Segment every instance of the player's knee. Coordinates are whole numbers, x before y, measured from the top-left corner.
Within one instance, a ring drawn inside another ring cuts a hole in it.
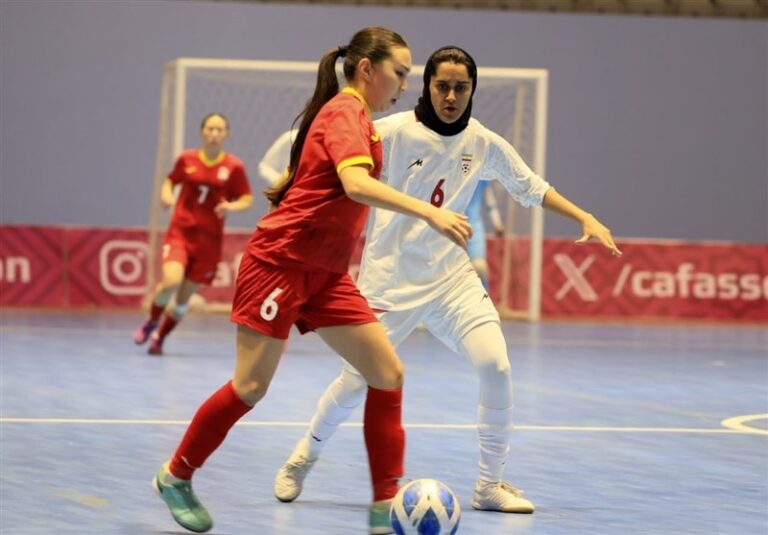
[[[396,364],[385,370],[383,379],[385,383],[382,389],[396,389],[402,387],[404,380],[404,369],[402,363],[398,360]]]
[[[488,362],[478,368],[478,372],[481,381],[496,384],[503,384],[511,380],[511,367],[509,361],[506,359],[496,359],[498,360]]]
[[[372,376],[368,378],[367,384],[374,388],[382,390],[394,390],[402,387],[404,378],[404,373],[402,363],[398,360],[396,365],[390,366],[384,369],[379,370]]]
[[[162,279],[158,284],[157,293],[160,293],[169,295],[177,292],[181,284],[181,280],[169,279]]]
[[[245,403],[252,406],[262,399],[266,394],[269,386],[269,382],[261,381],[257,379],[248,379],[244,380],[235,378],[232,383],[234,389],[240,399]]]
[[[496,363],[496,374],[506,377],[511,378],[511,366],[508,358],[499,359]]]
[[[342,390],[351,394],[356,394],[364,391],[367,385],[366,381],[356,370],[352,371],[353,370],[344,369],[337,380]]]

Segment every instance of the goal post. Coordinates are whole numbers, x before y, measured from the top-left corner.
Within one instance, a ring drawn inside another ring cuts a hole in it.
[[[230,119],[230,134],[224,149],[243,159],[254,193],[254,206],[251,210],[231,216],[227,223],[227,235],[252,231],[258,218],[267,211],[266,201],[259,193],[266,185],[257,173],[259,161],[275,139],[292,126],[294,120],[312,94],[316,80],[317,62],[268,61],[200,58],[179,58],[165,64],[162,79],[155,172],[149,213],[147,275],[148,297],[160,275],[160,253],[163,236],[171,213],[162,209],[159,200],[160,187],[181,150],[200,145],[199,129],[202,118],[212,112],[221,112]],[[509,141],[537,174],[545,176],[547,93],[547,71],[543,69],[522,69],[481,66],[478,70],[478,87],[473,99],[473,117]],[[521,208],[495,181],[492,186],[499,202],[506,236],[489,242],[489,256],[491,291],[502,317],[536,321],[540,318],[543,215],[541,208]],[[422,66],[416,65],[408,78],[411,87],[388,113],[412,109],[420,95]],[[206,310],[227,310],[231,301],[203,288]]]

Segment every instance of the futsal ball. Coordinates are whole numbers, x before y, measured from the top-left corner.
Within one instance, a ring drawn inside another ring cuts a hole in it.
[[[411,482],[401,488],[394,499],[390,511],[390,518],[393,529],[397,535],[452,535],[457,532],[460,518],[460,505],[455,495],[445,484],[433,479],[420,479]]]

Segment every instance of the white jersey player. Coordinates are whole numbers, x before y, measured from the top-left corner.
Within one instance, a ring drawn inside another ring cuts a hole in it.
[[[267,150],[258,166],[258,171],[260,175],[270,186],[276,183],[283,175],[287,170],[290,160],[290,153],[292,144],[296,134],[296,130],[292,129],[280,135]]]
[[[510,365],[498,315],[472,265],[466,251],[442,237],[423,222],[377,208],[370,214],[358,285],[373,309],[382,311],[379,318],[395,347],[420,323],[447,346],[467,357],[479,376],[478,426],[480,451],[479,472],[471,505],[476,509],[518,513],[533,513],[534,505],[502,478],[512,430],[512,387]],[[382,139],[384,160],[381,179],[396,189],[459,213],[465,212],[480,180],[498,180],[517,201],[526,206],[541,205],[582,223],[583,234],[578,243],[597,238],[616,255],[621,254],[606,227],[551,188],[547,182],[532,172],[509,143],[471,117],[471,101],[477,82],[477,67],[467,52],[454,46],[438,49],[425,64],[423,93],[415,110],[386,117],[374,123]],[[301,493],[304,480],[327,441],[365,397],[365,381],[353,368],[346,366],[322,396],[308,430],[277,474],[274,493],[282,501],[292,501]]]
[[[395,114],[376,121],[375,125],[382,138],[384,161],[381,179],[396,189],[459,213],[465,213],[481,180],[498,180],[513,197],[524,206],[541,205],[549,184],[531,171],[508,142],[471,117],[461,133],[450,136],[440,135],[418,119],[414,110]],[[458,274],[475,284],[476,276],[466,251],[441,237],[425,223],[412,222],[383,210],[374,210],[368,224],[358,286],[374,308],[387,311],[409,310],[435,300],[456,284]],[[451,334],[459,341],[465,332]]]

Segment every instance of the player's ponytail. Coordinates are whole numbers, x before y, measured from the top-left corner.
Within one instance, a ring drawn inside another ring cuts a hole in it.
[[[304,109],[297,117],[294,123],[300,119],[300,125],[295,139],[291,147],[289,173],[264,192],[268,200],[275,206],[279,204],[292,184],[299,162],[302,150],[310,127],[323,105],[338,93],[339,85],[335,67],[337,58],[344,58],[343,73],[347,81],[353,80],[356,73],[358,63],[366,57],[373,64],[377,64],[391,56],[391,49],[395,47],[407,47],[405,40],[394,31],[380,27],[368,27],[356,32],[348,45],[336,47],[326,52],[320,60],[314,94],[307,102]]]

